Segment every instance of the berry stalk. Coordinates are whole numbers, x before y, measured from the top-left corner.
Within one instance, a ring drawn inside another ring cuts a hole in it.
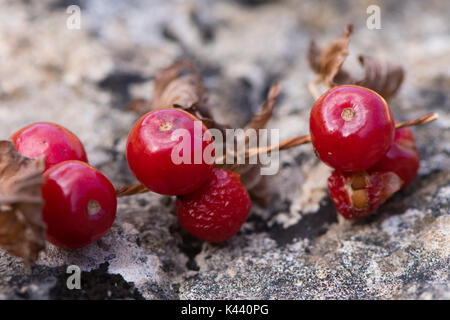
[[[245,159],[249,159],[251,157],[259,154],[264,153],[270,152],[274,150],[285,150],[311,142],[311,138],[308,134],[304,136],[299,136],[287,139],[282,141],[278,144],[273,145],[263,148],[250,148],[245,151]],[[438,113],[429,113],[418,118],[410,121],[399,122],[395,124],[395,129],[398,129],[406,127],[423,125],[434,121],[438,119]],[[136,194],[145,193],[149,191],[146,187],[141,184],[135,184],[130,186],[120,187],[116,189],[116,193],[117,197],[129,196]],[[216,160],[217,163],[225,163],[225,156]]]

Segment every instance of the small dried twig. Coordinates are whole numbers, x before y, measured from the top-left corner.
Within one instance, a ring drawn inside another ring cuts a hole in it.
[[[307,136],[301,136],[295,137],[281,141],[279,144],[272,145],[264,148],[252,148],[245,150],[245,159],[248,159],[253,156],[274,151],[275,150],[285,150],[311,142],[311,138],[308,134]],[[396,123],[395,128],[398,129],[406,127],[423,125],[429,123],[438,119],[438,113],[430,113],[413,120],[409,121],[401,122]],[[122,187],[117,189],[116,190],[117,197],[121,197],[126,196],[148,192],[149,190],[144,186],[140,184],[137,184],[126,187]],[[223,163],[225,159],[224,155],[221,159],[216,159],[216,163]],[[236,153],[235,155],[236,159],[237,157]]]
[[[395,128],[398,129],[411,126],[416,126],[425,124],[429,123],[438,119],[438,114],[436,113],[430,113],[410,121],[400,122],[396,123]]]
[[[117,197],[121,197],[126,196],[143,193],[145,193],[149,191],[146,187],[141,184],[134,184],[134,185],[122,187],[116,189],[116,193]]]

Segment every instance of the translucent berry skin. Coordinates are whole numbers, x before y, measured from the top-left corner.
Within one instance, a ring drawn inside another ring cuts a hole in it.
[[[338,212],[347,219],[352,219],[362,217],[372,212],[388,199],[394,193],[400,190],[403,182],[394,172],[377,172],[369,173],[365,171],[354,173],[334,170],[328,181],[328,190],[330,197]]]
[[[406,128],[397,129],[395,133],[394,143],[386,154],[381,160],[368,170],[370,172],[386,172],[390,171],[396,173],[403,181],[402,188],[404,188],[410,184],[417,174],[419,167],[420,159],[413,135],[409,128],[405,127]]]
[[[338,170],[353,172],[364,170],[369,168],[379,161],[386,153],[392,144],[394,136],[394,121],[390,109],[384,99],[372,90],[358,86],[344,85],[332,88],[322,95],[313,106],[310,116],[310,131],[313,147],[318,158],[330,166]]]
[[[230,238],[236,234],[247,218],[251,208],[251,201],[247,191],[240,181],[239,177],[236,173],[222,169],[214,169],[213,174],[208,182],[199,189],[188,195],[177,197],[176,206],[177,214],[181,225],[190,233],[201,240],[211,242],[221,242]]]
[[[38,158],[45,155],[45,168],[47,169],[54,165],[67,160],[79,160],[84,162],[88,161],[83,145],[76,135],[67,129],[59,125],[48,122],[37,122],[27,126],[14,133],[10,138],[14,144],[19,153],[30,158]]]
[[[43,219],[47,227],[46,235],[48,240],[56,246],[69,249],[81,248],[94,242],[103,236],[111,227],[115,219],[117,202],[114,187],[106,177],[93,167],[84,162],[71,160],[57,164],[44,172],[44,183],[42,187],[42,196],[45,202],[42,213]]]
[[[372,212],[390,197],[394,193],[410,184],[417,174],[420,160],[413,136],[409,128],[396,129],[394,143],[384,157],[376,164],[367,170],[355,173],[343,172],[336,169],[328,179],[328,191],[333,202],[338,211],[347,219],[351,219],[367,215]]]
[[[127,160],[130,168],[138,180],[149,189],[157,193],[169,195],[181,195],[189,193],[195,190],[208,180],[211,174],[214,163],[214,152],[210,160],[202,156],[204,151],[209,145],[209,149],[214,148],[213,139],[206,127],[196,118],[190,114],[181,110],[173,108],[162,108],[148,113],[139,119],[130,132],[127,143]],[[190,160],[190,163],[174,163],[172,156],[172,149],[179,150],[180,146],[189,144],[190,154],[177,153]],[[179,129],[184,129],[188,136],[185,140],[182,136],[174,137]],[[194,121],[200,126],[198,130],[194,130]],[[197,158],[194,156],[197,151]]]

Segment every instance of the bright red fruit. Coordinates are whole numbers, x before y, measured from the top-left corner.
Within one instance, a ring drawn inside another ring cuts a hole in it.
[[[345,172],[334,170],[328,181],[328,190],[330,197],[339,213],[348,219],[358,218],[366,215],[373,211],[389,198],[392,194],[398,191],[401,187],[403,182],[394,172],[377,172],[369,173],[365,171],[354,173]]]
[[[54,165],[67,160],[78,160],[87,162],[87,157],[83,145],[77,136],[62,126],[53,123],[45,122],[38,122],[29,125],[19,130],[10,137],[19,153],[30,158],[38,158],[45,155],[45,168],[47,169]]]
[[[189,193],[195,190],[207,181],[211,174],[214,163],[214,143],[211,135],[205,126],[196,118],[187,112],[173,108],[163,108],[148,113],[139,119],[130,132],[127,143],[127,160],[130,168],[138,180],[149,189],[160,194],[175,195],[181,195]]]
[[[372,90],[358,86],[345,85],[332,88],[325,93],[315,102],[310,115],[310,131],[313,146],[318,157],[324,162],[335,169],[352,172],[368,169],[380,160],[386,153],[392,144],[394,136],[394,121],[390,109],[384,99]]]
[[[44,183],[42,187],[42,196],[45,202],[43,209],[43,220],[47,226],[47,239],[57,246],[70,249],[81,248],[101,238],[110,228],[115,220],[117,200],[114,187],[106,177],[93,167],[84,162],[71,160],[63,162],[48,169],[44,174]]]
[[[403,181],[402,188],[404,188],[412,182],[418,172],[420,159],[413,135],[410,129],[406,127],[406,128],[397,129],[395,133],[394,143],[384,157],[376,164],[367,171],[372,172],[386,172],[390,171],[396,173]]]
[[[202,240],[210,242],[221,242],[226,240],[233,236],[240,228],[246,220],[251,208],[251,201],[247,191],[240,181],[239,177],[236,173],[222,169],[214,169],[210,180],[199,189],[188,195],[177,197],[176,206],[177,213],[180,223],[189,233]]]
[[[413,180],[417,173],[420,160],[413,136],[409,127],[396,130],[394,143],[386,154],[377,164],[365,171],[354,173],[348,173],[337,170],[335,170],[328,180],[328,190],[331,198],[336,208],[345,218],[350,219],[363,216],[373,211],[390,197],[392,194],[405,187]]]

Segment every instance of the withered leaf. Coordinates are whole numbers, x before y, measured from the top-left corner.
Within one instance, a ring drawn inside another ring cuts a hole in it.
[[[43,201],[41,197],[41,186],[43,182],[42,173],[44,169],[44,159],[31,159],[24,157],[17,152],[12,142],[4,140],[0,142],[0,247],[4,249],[11,254],[23,258],[28,263],[36,260],[40,251],[45,248],[45,226],[42,220],[41,216]]]
[[[267,99],[263,106],[263,107],[260,113],[253,115],[251,121],[246,125],[245,130],[252,129],[260,129],[265,128],[267,124],[271,118],[273,113],[273,110],[280,92],[280,88],[279,83],[271,87],[268,93]]]
[[[159,72],[156,77],[152,104],[153,108],[170,107],[174,107],[179,108],[192,114],[204,123],[206,127],[218,129],[222,131],[229,126],[221,124],[214,120],[207,104],[208,97],[207,92],[203,84],[203,79],[200,73],[192,62],[188,60],[183,60],[174,63]]]
[[[195,105],[200,108],[206,104],[207,98],[207,93],[203,85],[202,77],[191,61],[183,60],[174,63],[159,72],[155,78],[155,82],[152,105],[155,108],[173,107],[175,105],[181,106],[184,108],[189,108]],[[204,110],[206,118],[210,115],[208,110]]]
[[[314,41],[311,41],[308,53],[308,60],[311,68],[317,75],[312,84],[319,82],[330,88],[337,85],[348,84],[354,84],[370,88],[378,93],[386,99],[391,98],[399,90],[404,78],[404,69],[400,66],[389,63],[381,63],[378,59],[365,55],[359,55],[359,61],[364,69],[364,74],[362,79],[356,79],[343,69],[342,66],[349,53],[348,45],[352,29],[352,25],[347,25],[344,33],[336,40],[328,44],[325,49],[320,50]],[[312,89],[316,96],[315,89]]]
[[[148,112],[151,108],[151,106],[150,101],[147,100],[143,98],[134,98],[126,105],[124,109],[128,111],[131,111],[138,114],[144,114]]]
[[[218,165],[219,167],[228,169],[240,174],[241,181],[255,201],[262,206],[267,206],[269,198],[269,191],[266,179],[266,176],[260,175],[261,165],[259,164],[238,164],[234,161],[235,164],[229,165],[226,164],[226,158],[231,154],[228,149],[222,162],[223,164]],[[267,99],[260,113],[254,115],[249,123],[245,126],[244,131],[251,130],[257,130],[265,128],[273,113],[277,98],[280,92],[280,87],[277,83],[270,88]],[[247,138],[246,143],[246,149],[250,148],[249,147]],[[234,152],[230,155],[236,158],[236,154]]]
[[[182,60],[175,62],[158,72],[155,78],[154,88],[152,102],[142,98],[133,99],[126,107],[127,110],[133,111],[139,114],[143,114],[153,109],[172,107],[179,108],[192,114],[204,123],[206,127],[223,130],[229,126],[218,123],[214,120],[207,104],[208,96],[203,84],[203,80],[200,73],[192,62],[188,60]]]
[[[396,93],[402,84],[404,77],[404,69],[400,66],[389,63],[382,63],[376,59],[370,56],[360,55],[359,60],[364,69],[364,75],[362,79],[352,83],[372,89],[378,93],[386,99],[388,99]]]

